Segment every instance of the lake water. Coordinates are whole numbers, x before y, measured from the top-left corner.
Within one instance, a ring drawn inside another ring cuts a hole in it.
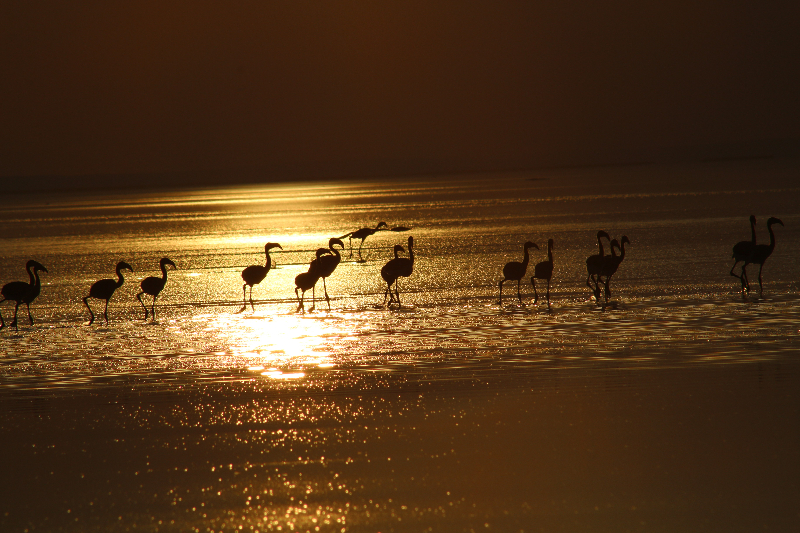
[[[6,194],[0,212],[0,283],[26,279],[25,261],[35,259],[47,267],[30,325],[23,305],[18,330],[0,329],[0,455],[4,459],[0,529],[8,531],[713,531],[791,530],[800,526],[800,169],[796,162],[764,160],[686,165],[540,171],[473,176],[442,176],[151,191]],[[329,238],[381,222],[410,231],[378,231],[364,242],[362,262],[348,249],[327,284],[331,307],[318,295],[314,311],[298,312],[293,281]],[[630,237],[625,259],[612,280],[610,305],[597,306],[585,284],[585,258],[597,252],[597,230]],[[765,265],[763,295],[758,292],[757,267],[748,267],[752,289],[745,297],[730,274],[732,245],[750,237],[749,214],[756,214],[759,243],[769,243],[766,218],[777,216],[775,251]],[[381,307],[385,286],[379,270],[409,235],[414,237],[415,273],[400,283],[401,309]],[[100,317],[91,327],[82,300],[95,280],[110,277],[121,259],[135,268],[110,302],[108,326]],[[149,321],[135,298],[141,278],[157,275],[161,256],[177,264],[157,302],[157,320]],[[545,259],[547,239],[555,240],[551,305],[532,303],[532,265]],[[255,309],[242,309],[242,269],[263,262],[266,241],[283,245],[271,253],[276,265],[253,291]],[[526,240],[537,242],[518,302],[515,283],[505,283],[503,305],[497,302],[503,264],[520,260]],[[8,325],[14,308],[6,301],[0,308]]]

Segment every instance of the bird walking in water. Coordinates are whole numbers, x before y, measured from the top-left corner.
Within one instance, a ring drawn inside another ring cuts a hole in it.
[[[30,324],[33,325],[34,321],[30,309],[30,305],[35,298],[40,294],[41,284],[38,273],[41,271],[47,273],[47,269],[40,263],[34,260],[29,260],[26,264],[26,270],[29,275],[30,282],[17,281],[9,282],[0,289],[0,293],[3,298],[0,303],[10,300],[16,302],[13,321],[9,326],[18,329],[17,324],[17,317],[18,309],[21,303],[25,303],[27,308]],[[6,326],[0,312],[0,329]]]
[[[349,238],[350,246],[350,257],[352,257],[352,239],[360,239],[360,243],[358,252],[359,256],[359,262],[365,262],[361,254],[361,250],[365,239],[382,229],[387,228],[387,224],[382,221],[377,224],[375,228],[362,228],[346,234],[338,238],[340,239]]]
[[[733,250],[732,257],[735,261],[729,274],[740,279],[743,295],[746,290],[749,291],[749,281],[747,277],[746,270],[747,262],[750,259],[757,244],[755,227],[756,225],[756,217],[750,214],[751,237],[751,241],[740,241],[734,245]],[[741,270],[738,275],[733,271],[739,262],[744,262]]]
[[[246,308],[246,298],[247,286],[250,286],[250,301],[253,312],[254,308],[252,297],[252,292],[253,286],[263,281],[272,266],[272,261],[269,251],[274,248],[282,248],[280,244],[268,242],[265,246],[265,255],[266,257],[264,266],[258,265],[252,265],[247,267],[242,271],[241,276],[244,281],[243,288],[243,306],[239,312],[243,312]]]
[[[331,238],[329,241],[329,253],[319,256],[316,260],[318,263],[316,267],[323,282],[325,298],[330,311],[330,300],[326,286],[326,278],[330,276],[340,263],[341,259],[340,251],[334,248],[334,245],[338,245],[343,249],[345,244],[338,238]]]
[[[315,286],[321,276],[320,265],[320,259],[326,255],[331,253],[328,248],[318,248],[316,252],[316,258],[310,262],[308,271],[303,273],[298,274],[295,278],[295,291],[298,302],[298,307],[297,311],[301,311],[305,312],[304,303],[304,295],[307,290],[312,289],[312,305],[309,311],[314,311],[315,307]],[[298,291],[302,291],[300,294]]]
[[[143,308],[145,313],[145,321],[148,317],[148,311],[141,299],[142,294],[147,294],[153,296],[151,308],[152,320],[155,321],[155,310],[154,308],[156,299],[165,286],[167,279],[167,266],[171,266],[173,269],[177,269],[176,265],[169,259],[165,257],[160,260],[160,268],[162,273],[162,277],[147,277],[140,282],[141,291],[136,296]]]
[[[393,249],[394,253],[394,258],[388,261],[381,269],[381,276],[387,284],[387,286],[381,306],[386,305],[387,295],[389,299],[388,305],[390,306],[395,300],[399,305],[399,290],[396,285],[397,280],[400,276],[401,268],[401,258],[398,253],[405,251],[402,245],[396,244]],[[393,284],[395,285],[395,291],[397,297],[390,291]]]
[[[547,281],[547,292],[546,296],[548,308],[550,310],[550,284],[554,267],[553,250],[554,241],[552,238],[548,240],[548,260],[536,264],[534,268],[534,276],[531,277],[531,283],[533,287],[535,296],[534,305],[538,302],[538,296],[536,288],[535,279],[542,279]]]
[[[127,270],[133,273],[132,267],[127,262],[119,261],[116,266],[117,280],[111,279],[102,279],[94,283],[90,288],[89,295],[82,299],[90,314],[89,326],[95,321],[95,316],[88,302],[88,298],[92,298],[105,300],[105,305],[103,314],[105,318],[106,324],[108,324],[108,317],[107,313],[109,300],[117,289],[123,285],[124,279],[122,271]]]
[[[775,223],[784,226],[783,222],[779,219],[774,217],[770,217],[767,222],[767,226],[770,237],[770,242],[767,246],[763,244],[755,245],[753,252],[748,260],[746,260],[743,269],[750,263],[759,265],[759,273],[758,277],[760,290],[760,294],[763,295],[762,272],[764,264],[774,250],[775,246],[775,236],[772,227]]]
[[[604,259],[604,250],[602,238],[604,238],[610,241],[610,237],[607,232],[601,230],[597,232],[597,237],[599,248],[599,253],[594,255],[589,256],[586,260],[587,272],[587,277],[586,284],[592,291],[598,304],[599,302],[600,293],[599,282]]]
[[[524,257],[522,262],[513,261],[505,264],[503,268],[504,277],[499,283],[500,296],[499,301],[500,305],[502,305],[502,291],[503,283],[509,280],[518,282],[518,295],[520,303],[522,303],[520,288],[521,280],[525,275],[529,261],[529,248],[534,247],[532,248],[540,249],[536,244],[528,240],[524,245]]]
[[[610,290],[610,283],[611,277],[615,274],[625,257],[625,244],[630,244],[628,237],[623,235],[620,242],[613,238],[610,246],[611,252],[611,256],[605,256],[601,270],[600,278],[604,285],[604,294],[605,302],[608,303],[608,299],[611,295]],[[620,251],[619,255],[615,254],[615,249]],[[602,280],[603,276],[606,279]]]

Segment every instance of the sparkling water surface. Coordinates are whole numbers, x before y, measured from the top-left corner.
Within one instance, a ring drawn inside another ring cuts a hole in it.
[[[0,209],[0,281],[25,280],[24,262],[32,258],[47,266],[31,326],[23,306],[18,329],[0,329],[0,389],[7,494],[0,523],[8,531],[341,531],[600,531],[749,530],[798,524],[800,456],[798,348],[800,344],[800,190],[795,163],[768,161],[661,166],[227,187],[194,190],[15,194]],[[357,240],[327,282],[330,308],[318,283],[313,310],[298,311],[293,281],[328,239],[381,222],[410,231],[379,231],[365,241],[360,262]],[[766,218],[779,216],[775,250],[763,269],[764,293],[758,291],[757,267],[749,266],[752,291],[741,296],[738,279],[729,275],[732,245],[749,237],[749,214],[758,216],[758,242],[767,243]],[[596,230],[631,238],[606,305],[597,305],[585,283],[585,258],[597,252]],[[82,300],[93,281],[111,276],[120,259],[134,267],[111,301],[107,326],[100,315],[92,326]],[[401,308],[386,308],[380,268],[413,235],[415,273],[400,282]],[[135,297],[140,279],[157,274],[161,256],[177,264],[156,304],[157,319],[148,321]],[[243,307],[241,270],[263,262],[266,241],[283,245],[271,253],[275,266],[253,291],[254,307]],[[555,241],[550,309],[541,295],[535,306],[529,278],[535,263],[545,259],[548,238]],[[522,244],[537,242],[518,301],[516,283],[506,282],[499,305],[498,285],[505,262],[522,260]],[[8,325],[14,308],[6,301],[0,308]]]

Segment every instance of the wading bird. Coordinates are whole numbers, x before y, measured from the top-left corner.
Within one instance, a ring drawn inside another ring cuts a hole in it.
[[[602,240],[603,237],[610,241],[609,235],[605,231],[601,230],[597,232],[597,237],[599,248],[599,253],[594,255],[589,256],[586,260],[587,272],[587,277],[586,284],[592,291],[598,303],[599,301],[600,292],[599,283],[599,278],[601,274],[604,259],[604,250]]]
[[[408,236],[408,250],[409,258],[398,257],[398,277],[395,283],[395,289],[396,303],[400,306],[401,304],[399,296],[399,277],[410,277],[413,272],[415,257],[413,247],[413,236]]]
[[[387,262],[381,269],[381,276],[387,284],[387,288],[384,295],[384,299],[381,305],[382,306],[386,304],[387,295],[389,298],[388,306],[390,306],[395,301],[399,303],[399,291],[396,286],[395,291],[398,295],[396,300],[395,300],[395,296],[391,291],[391,286],[396,283],[399,276],[401,268],[400,265],[402,259],[398,254],[405,251],[402,245],[398,244],[394,246],[394,258]]]
[[[250,301],[253,312],[254,308],[252,297],[252,292],[253,286],[263,281],[272,266],[272,260],[269,252],[273,248],[282,248],[280,244],[268,242],[265,246],[265,255],[266,257],[264,266],[258,265],[252,265],[247,267],[242,271],[241,276],[244,281],[243,288],[243,306],[239,312],[243,312],[246,308],[246,298],[247,286],[250,286]]]
[[[332,274],[339,264],[341,260],[341,256],[340,251],[334,248],[334,245],[338,245],[343,249],[345,244],[338,238],[331,238],[329,241],[329,253],[321,256],[316,259],[317,263],[316,268],[323,282],[325,298],[330,311],[330,300],[326,286],[326,278]]]
[[[147,294],[153,296],[151,311],[153,321],[155,321],[155,312],[154,308],[156,299],[165,286],[167,279],[167,266],[171,266],[173,269],[177,269],[176,265],[169,259],[165,257],[160,260],[160,268],[162,273],[162,277],[147,277],[140,282],[141,291],[136,296],[145,311],[145,321],[148,317],[148,311],[141,299],[142,294]]]
[[[746,267],[748,259],[750,259],[757,244],[756,237],[756,217],[750,214],[751,237],[751,241],[740,241],[734,245],[733,250],[732,257],[735,261],[729,274],[739,278],[742,286],[742,292],[749,291],[749,281],[746,272]],[[739,262],[744,262],[741,271],[738,275],[733,271]]]
[[[119,261],[116,266],[117,280],[111,279],[102,279],[94,283],[90,288],[89,295],[83,298],[83,302],[89,311],[90,317],[89,326],[95,321],[95,316],[88,302],[88,298],[92,298],[105,300],[105,305],[103,315],[108,325],[108,318],[107,313],[109,300],[117,289],[122,286],[124,282],[124,278],[122,274],[122,270],[128,270],[133,273],[132,267],[124,261]]]
[[[359,256],[359,262],[365,262],[361,255],[361,249],[366,238],[367,238],[383,228],[388,227],[385,222],[382,221],[377,224],[375,228],[362,228],[346,234],[338,238],[349,238],[350,244],[350,257],[352,257],[352,239],[360,239],[361,242],[358,250]]]
[[[47,273],[47,269],[41,264],[34,260],[29,260],[26,264],[26,270],[29,275],[29,283],[18,281],[9,282],[0,289],[3,298],[0,303],[11,300],[16,302],[13,321],[9,326],[17,329],[17,317],[18,309],[21,303],[25,303],[27,308],[30,324],[33,325],[34,321],[30,311],[30,304],[40,293],[41,284],[38,272],[41,271]],[[0,312],[0,329],[6,326]]]
[[[760,244],[755,246],[752,254],[749,259],[745,262],[743,269],[750,263],[759,265],[759,273],[758,278],[759,282],[760,292],[763,296],[762,272],[764,264],[774,250],[775,246],[775,236],[771,226],[774,224],[779,224],[784,227],[783,222],[779,219],[774,217],[770,217],[767,222],[767,226],[770,237],[770,241],[769,245]]]
[[[298,307],[297,311],[301,310],[305,313],[304,302],[304,295],[307,290],[312,289],[312,305],[309,311],[315,310],[315,285],[321,277],[320,266],[319,260],[327,254],[330,254],[330,250],[326,248],[318,248],[316,252],[316,258],[310,262],[308,271],[303,273],[298,274],[295,278],[295,291],[298,302]],[[299,289],[303,293],[298,293]]]
[[[548,260],[536,264],[534,270],[534,276],[531,277],[531,283],[533,287],[535,296],[534,305],[538,302],[538,294],[536,290],[535,279],[542,279],[547,281],[547,292],[546,296],[548,307],[550,309],[550,284],[554,267],[553,252],[554,241],[552,238],[548,240],[548,250],[547,248]]]
[[[601,276],[605,278],[604,282],[604,294],[605,302],[607,303],[610,296],[610,283],[611,277],[615,274],[625,257],[625,244],[631,244],[627,236],[623,236],[619,242],[615,239],[611,241],[611,255],[604,257],[603,265],[601,271]],[[621,252],[618,256],[615,252],[615,248]]]
[[[518,295],[520,303],[522,302],[521,298],[520,285],[522,277],[525,275],[529,261],[529,248],[533,247],[534,248],[539,249],[538,245],[528,240],[524,245],[524,257],[522,262],[513,261],[505,264],[503,268],[504,277],[499,283],[500,296],[499,301],[500,305],[502,305],[502,289],[504,281],[515,280],[518,282]]]

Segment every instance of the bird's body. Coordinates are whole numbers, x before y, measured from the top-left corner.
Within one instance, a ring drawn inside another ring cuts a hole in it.
[[[316,268],[323,282],[325,298],[330,310],[330,300],[326,286],[326,278],[332,274],[339,264],[341,260],[341,253],[333,246],[338,244],[343,249],[345,244],[338,238],[331,238],[329,241],[329,253],[322,255],[316,259],[317,263]]]
[[[594,255],[589,256],[586,260],[587,274],[586,284],[592,291],[597,301],[599,302],[600,291],[599,282],[604,260],[604,249],[602,241],[602,237],[610,240],[608,233],[602,230],[597,232],[597,237],[599,248],[599,253]]]
[[[247,302],[246,298],[247,286],[250,286],[250,301],[252,310],[254,311],[254,306],[252,298],[252,287],[264,280],[267,274],[272,267],[272,260],[269,252],[273,248],[282,248],[280,244],[269,242],[265,244],[265,265],[252,265],[247,267],[242,271],[241,275],[244,282],[243,287],[243,306],[239,312],[245,311]]]
[[[520,288],[521,280],[526,273],[529,261],[529,248],[533,247],[534,248],[539,249],[537,245],[531,241],[527,241],[524,245],[524,254],[523,261],[521,262],[514,261],[506,263],[503,268],[503,278],[499,283],[500,298],[499,299],[501,306],[502,304],[502,287],[504,282],[509,280],[518,282],[518,295],[520,303],[522,302]]]
[[[145,321],[148,317],[148,311],[141,299],[142,294],[147,294],[153,296],[151,311],[153,320],[155,320],[155,312],[154,308],[156,299],[165,286],[167,279],[167,266],[171,266],[174,270],[178,267],[169,259],[165,257],[160,260],[160,268],[162,272],[162,277],[147,277],[140,282],[141,291],[136,296],[145,311]]]
[[[34,322],[30,309],[31,302],[40,294],[41,284],[39,277],[39,271],[47,273],[47,269],[40,263],[34,260],[29,260],[26,264],[26,270],[29,275],[29,283],[18,281],[8,283],[0,289],[0,293],[2,296],[0,303],[10,300],[16,302],[13,321],[9,326],[17,329],[17,315],[20,304],[26,304],[31,326]],[[0,329],[6,326],[0,313]]]
[[[309,311],[313,311],[315,307],[315,286],[321,276],[320,265],[320,259],[326,255],[331,253],[329,249],[325,248],[318,248],[316,252],[316,258],[310,262],[308,271],[303,273],[298,274],[295,278],[295,291],[298,302],[298,310],[305,312],[304,303],[304,295],[307,290],[312,289],[312,305]]]
[[[365,239],[382,229],[388,227],[385,222],[382,221],[377,224],[375,228],[371,228],[365,227],[346,234],[338,238],[340,239],[349,238],[350,244],[350,257],[352,257],[352,239],[358,239],[361,241],[359,247],[359,261],[362,262],[366,261],[362,258],[361,251]]]
[[[757,245],[755,226],[756,226],[756,217],[750,214],[751,236],[751,241],[740,241],[734,245],[733,250],[732,257],[735,261],[729,274],[740,279],[743,294],[745,290],[749,291],[749,281],[746,272],[746,267]],[[744,262],[741,270],[739,274],[734,273],[734,269],[739,262]]]
[[[113,295],[117,288],[121,287],[124,282],[124,278],[122,274],[122,270],[128,270],[133,273],[132,267],[128,263],[121,261],[116,266],[117,280],[111,279],[102,279],[94,283],[90,288],[89,295],[83,298],[83,301],[90,313],[90,320],[88,324],[90,325],[94,322],[95,316],[88,302],[88,298],[92,298],[105,300],[105,306],[103,314],[108,325],[108,318],[107,313],[109,300]]]
[[[751,263],[759,265],[759,274],[758,276],[760,291],[763,295],[762,272],[764,264],[771,255],[775,247],[775,236],[772,227],[773,224],[777,224],[784,225],[780,219],[774,217],[770,217],[767,222],[767,226],[770,237],[770,242],[767,246],[763,244],[755,245],[752,253],[749,259],[745,261],[744,267]]]
[[[554,241],[552,238],[548,240],[548,260],[536,264],[534,268],[534,276],[531,277],[531,283],[534,289],[534,296],[535,294],[534,304],[538,303],[538,294],[536,290],[535,279],[542,279],[547,281],[547,292],[546,297],[549,309],[550,307],[550,299],[549,295],[550,291],[550,284],[554,267],[553,250]]]
[[[398,278],[400,277],[402,268],[399,253],[405,251],[402,245],[394,245],[394,258],[387,262],[381,269],[381,276],[387,284],[387,288],[385,292],[384,299],[382,306],[386,304],[387,295],[389,298],[389,306],[395,301],[395,296],[391,291],[391,286],[396,283]],[[399,291],[396,286],[397,300],[399,304]]]

